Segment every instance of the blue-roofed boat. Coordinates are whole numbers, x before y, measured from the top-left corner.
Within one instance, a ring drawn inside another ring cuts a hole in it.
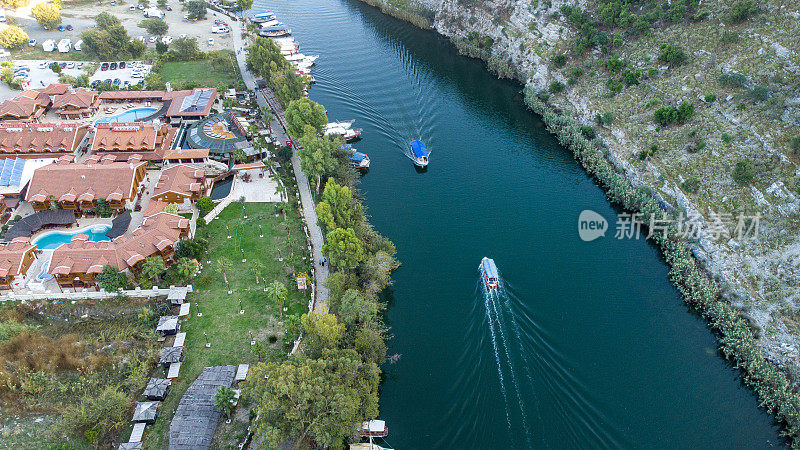
[[[413,140],[411,143],[411,147],[413,159],[414,164],[420,167],[426,167],[428,164],[428,158],[429,154],[424,144],[419,140]]]
[[[499,277],[497,269],[494,260],[485,256],[481,261],[479,268],[480,269],[483,282],[487,290],[497,290],[499,286]]]
[[[251,16],[251,20],[254,22],[258,23],[267,21],[275,19],[275,15],[274,12],[270,11],[264,11],[266,12],[257,13]]]
[[[354,150],[352,155],[350,159],[352,166],[357,169],[364,170],[368,169],[370,165],[370,161],[369,157],[365,154]]]

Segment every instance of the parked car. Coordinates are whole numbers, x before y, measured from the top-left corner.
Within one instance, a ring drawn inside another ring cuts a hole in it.
[[[119,78],[115,78],[112,83],[112,85],[117,86],[121,83],[121,80]]]
[[[145,41],[145,37],[140,35],[135,39],[139,40],[139,41],[144,43]]]
[[[108,78],[110,79],[105,79],[103,82],[105,83],[112,84],[112,79]]]
[[[117,63],[115,62],[111,62],[109,65],[109,70],[116,70],[117,68]]]
[[[136,10],[136,6],[134,5],[130,5],[129,9],[130,11],[134,11]]]
[[[78,62],[76,66],[79,69],[83,67],[84,65],[84,63],[82,62]]]
[[[100,85],[100,80],[95,80],[91,82],[90,85],[91,88],[95,88],[99,83]]]
[[[36,44],[37,43],[36,39],[30,39],[28,43],[29,46],[34,47]]]
[[[110,3],[111,6],[115,6],[116,4],[116,0],[112,0]]]
[[[170,36],[167,35],[162,37],[161,42],[167,45],[169,45],[173,40],[174,39]]]
[[[139,4],[138,7],[138,9],[143,10],[145,9],[143,4]]]
[[[58,31],[63,31],[61,32],[65,31],[65,27],[64,25],[60,25],[57,27]]]
[[[126,67],[126,63],[123,61],[122,61],[118,63],[118,68],[120,69],[124,69]]]
[[[71,69],[75,68],[75,63],[73,62],[68,62],[66,68]]]
[[[66,62],[59,62],[58,64],[62,69],[66,68]]]
[[[155,37],[157,36],[152,36],[149,38],[149,42],[151,43],[155,43],[157,38]]]
[[[209,38],[207,42],[209,46],[215,45],[214,44],[214,38]]]
[[[73,26],[71,24],[67,24],[69,25],[66,25],[65,29],[68,31],[72,31],[73,30]]]
[[[168,5],[167,7],[166,5],[166,11],[172,11],[172,7]]]
[[[105,71],[108,70],[109,66],[109,63],[105,62],[101,64],[100,69],[101,71]]]
[[[187,36],[187,34],[185,33],[183,33],[179,35],[179,38],[186,38]]]
[[[48,63],[45,61],[41,62],[40,62],[38,66],[39,69],[46,69],[48,67]]]

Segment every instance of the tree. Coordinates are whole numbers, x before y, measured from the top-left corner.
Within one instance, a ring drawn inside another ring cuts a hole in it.
[[[169,203],[164,209],[164,212],[172,214],[178,214],[179,209],[178,208],[177,204],[173,203]]]
[[[326,234],[326,244],[323,245],[323,250],[335,267],[347,270],[353,270],[358,267],[359,263],[363,261],[365,257],[364,251],[360,240],[356,237],[355,232],[352,228],[343,229],[341,228],[335,228]]]
[[[292,137],[304,136],[306,124],[312,126],[317,133],[322,132],[324,125],[328,123],[328,119],[323,106],[310,100],[304,97],[290,102],[285,112],[288,131]]]
[[[245,395],[254,400],[257,417],[254,424],[256,439],[265,441],[268,446],[276,448],[282,443],[288,440],[294,441],[294,448],[323,447],[340,448],[360,422],[376,417],[378,412],[377,391],[379,379],[379,370],[375,364],[364,364],[356,352],[349,350],[325,350],[320,358],[314,359],[301,356],[287,361],[256,365],[244,388]]]
[[[173,51],[186,57],[191,57],[199,53],[199,46],[196,38],[190,37],[180,37],[175,39],[171,44]]]
[[[19,27],[11,25],[0,31],[0,46],[1,46],[7,49],[16,49],[21,47],[27,43],[30,37]]]
[[[115,267],[107,264],[103,269],[103,272],[97,275],[96,280],[99,285],[108,292],[116,292],[120,288],[125,289],[129,289],[131,284],[126,275]]]
[[[302,147],[298,152],[301,164],[301,168],[306,174],[315,178],[316,184],[316,191],[318,195],[321,188],[321,178],[333,173],[340,167],[339,163],[334,156],[335,149],[341,147],[341,142],[328,137],[318,138],[315,130],[312,126],[308,125],[304,136],[300,140]]]
[[[243,11],[247,10],[251,8],[253,3],[253,0],[236,0],[236,5],[239,10]]]
[[[361,204],[353,199],[352,192],[349,187],[340,185],[332,178],[327,181],[322,195],[322,199],[317,205],[316,210],[319,220],[324,223],[328,230],[336,228],[355,228],[358,222],[362,221],[363,215]]]
[[[156,52],[160,55],[166,53],[168,50],[168,44],[165,43],[161,41],[157,41],[155,46]]]
[[[167,270],[162,256],[157,256],[152,256],[145,259],[142,264],[142,275],[149,279],[153,279],[155,284],[158,284],[160,275]]]
[[[165,8],[167,5],[167,0],[157,0],[157,4],[159,8]]]
[[[309,347],[312,352],[320,352],[324,349],[329,348],[335,348],[344,335],[345,330],[345,326],[339,321],[335,315],[327,313],[320,313],[312,311],[301,316],[301,324],[307,338],[306,340]]]
[[[257,37],[249,49],[246,62],[248,67],[266,80],[271,80],[272,73],[282,71],[288,67],[288,63],[281,53],[279,48],[271,39],[264,37]]]
[[[681,64],[686,61],[686,56],[683,50],[672,45],[668,44],[663,44],[659,47],[662,52],[658,59],[662,62],[666,63],[672,66],[676,66]]]
[[[51,3],[40,3],[32,8],[31,13],[34,17],[39,25],[46,29],[54,29],[62,22],[60,9],[61,8]]]
[[[147,88],[157,90],[165,88],[166,84],[160,74],[154,72],[150,72],[144,79],[145,84]]]
[[[260,261],[259,260],[255,260],[252,264],[253,270],[255,275],[256,283],[257,285],[259,282],[259,278],[264,278],[264,274],[266,269],[265,265]],[[265,281],[266,283],[266,278]]]
[[[754,178],[755,174],[755,167],[753,163],[750,159],[745,159],[737,162],[734,169],[732,173],[733,178],[736,183],[740,185],[745,185],[749,183]]]
[[[751,0],[740,0],[735,2],[726,18],[728,23],[734,24],[743,22],[752,16],[758,13],[758,9]]]
[[[175,268],[176,272],[180,279],[186,283],[190,282],[194,275],[197,267],[195,263],[189,258],[184,257],[178,259]]]
[[[345,325],[350,326],[358,322],[367,322],[373,319],[377,314],[378,310],[378,306],[376,302],[365,298],[357,289],[348,289],[341,298],[337,310],[337,314]]]
[[[115,16],[107,12],[102,12],[95,17],[95,21],[98,29],[102,30],[106,30],[112,27],[121,25],[120,20]]]
[[[244,151],[243,149],[237,148],[231,152],[230,156],[233,161],[239,163],[237,162],[242,162],[246,160],[247,159],[247,155]]]
[[[166,34],[169,28],[169,26],[163,18],[154,17],[145,19],[139,22],[138,26],[145,29],[149,33],[155,35],[161,36]]]
[[[52,62],[49,66],[49,67],[53,72],[58,74],[59,73],[61,72],[61,68],[57,62]]]
[[[233,265],[229,259],[224,257],[217,258],[217,269],[221,274],[226,285],[228,284],[227,271],[231,269]]]
[[[206,2],[198,0],[194,0],[186,3],[186,8],[189,14],[189,19],[194,20],[202,20],[206,18]]]
[[[186,258],[200,260],[208,248],[208,241],[204,239],[195,237],[194,239],[182,240],[177,244],[176,253],[176,257],[181,258]]]
[[[271,302],[277,306],[281,317],[282,317],[283,308],[287,294],[288,294],[288,290],[284,283],[276,280],[271,283],[266,287],[266,291],[269,298]]]
[[[98,22],[98,27],[83,32],[81,36],[83,43],[83,51],[100,59],[119,59],[141,55],[145,48],[144,44],[137,40],[131,40],[123,26],[114,23],[115,17],[108,15],[101,18]]]
[[[214,201],[209,197],[201,197],[197,202],[197,206],[199,210],[201,215],[204,215],[211,211],[215,206]]]
[[[223,386],[219,386],[214,396],[214,406],[227,418],[229,418],[232,412],[236,398],[233,389]]]

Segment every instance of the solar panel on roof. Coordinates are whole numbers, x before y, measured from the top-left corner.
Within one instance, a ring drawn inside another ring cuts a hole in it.
[[[9,185],[14,186],[19,186],[25,165],[27,160],[22,158],[17,158],[17,159],[13,167]]]
[[[3,165],[2,172],[0,172],[0,186],[9,186],[9,184],[15,161],[16,158],[6,158]]]

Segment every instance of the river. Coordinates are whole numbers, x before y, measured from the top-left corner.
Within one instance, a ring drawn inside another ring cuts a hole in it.
[[[389,353],[399,357],[384,366],[386,378],[381,387],[381,415],[391,430],[387,442],[396,449],[459,448],[570,448],[581,447],[678,448],[758,448],[780,444],[777,425],[757,405],[755,395],[741,384],[738,373],[717,354],[715,339],[701,318],[689,311],[668,279],[668,269],[656,249],[641,239],[614,239],[617,213],[603,193],[523,105],[518,84],[495,79],[479,61],[461,57],[445,39],[389,17],[355,0],[256,1],[255,10],[271,9],[292,28],[303,53],[320,55],[313,73],[317,80],[310,92],[311,99],[326,106],[330,121],[355,119],[365,138],[354,145],[371,158],[371,168],[360,183],[374,228],[395,242],[403,266],[394,274],[386,317],[392,332]],[[494,258],[503,276],[503,295],[486,298],[480,288],[477,267],[483,255]],[[586,208],[607,218],[610,229],[605,236],[589,243],[578,238],[577,217]],[[418,173],[403,152],[412,138],[421,138],[432,152],[428,171]]]

